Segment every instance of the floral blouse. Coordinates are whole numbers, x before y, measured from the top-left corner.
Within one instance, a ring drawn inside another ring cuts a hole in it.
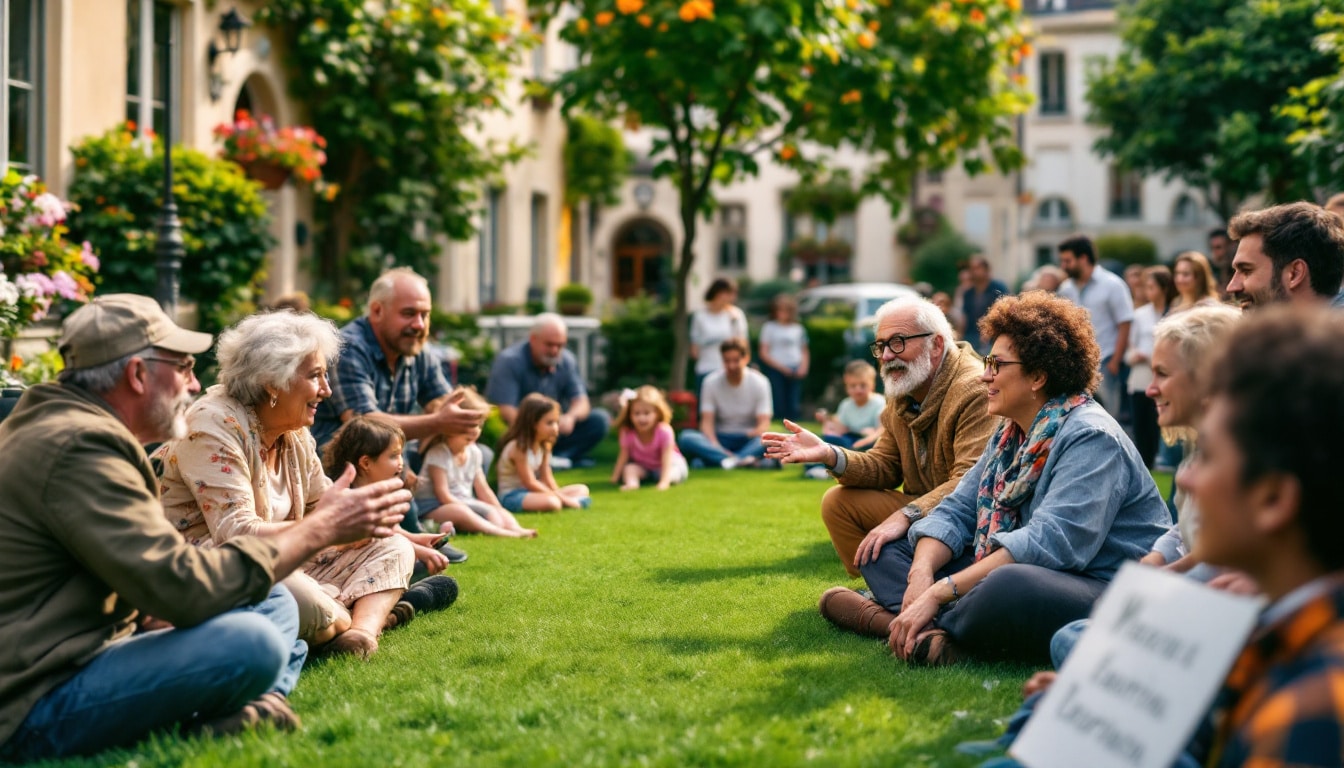
[[[263,523],[281,522],[272,516],[268,477],[260,438],[261,426],[254,410],[227,395],[221,386],[215,385],[187,411],[188,437],[163,444],[153,455],[160,465],[160,494],[166,517],[190,544],[212,546],[239,536],[255,534]],[[280,455],[280,467],[291,502],[291,512],[283,519],[296,520],[312,508],[332,482],[324,475],[314,439],[306,428],[281,434],[275,449]]]

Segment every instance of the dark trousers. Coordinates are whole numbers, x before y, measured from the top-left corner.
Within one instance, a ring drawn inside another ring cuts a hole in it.
[[[560,436],[553,448],[553,455],[577,461],[583,458],[607,436],[612,418],[608,412],[600,408],[593,408],[587,418],[576,423],[574,429],[570,434]]]
[[[785,371],[761,362],[761,369],[766,376],[771,386],[774,417],[778,419],[787,419],[797,422],[801,417],[801,403],[802,389],[804,380],[793,376],[791,371]]]
[[[1142,392],[1130,392],[1131,403],[1132,423],[1136,447],[1146,467],[1152,469],[1160,444],[1160,428],[1158,424],[1155,402]]]
[[[1050,663],[1050,641],[1055,632],[1067,623],[1088,616],[1094,603],[1107,585],[1105,581],[1036,566],[1013,563],[998,568],[958,600],[945,606],[933,622],[934,626],[947,631],[958,650],[985,661],[1012,661],[1042,665]],[[890,611],[899,613],[913,557],[913,548],[907,537],[883,546],[877,559],[859,568],[876,600]],[[973,554],[968,551],[956,557],[934,575],[937,580],[952,575],[974,564]]]

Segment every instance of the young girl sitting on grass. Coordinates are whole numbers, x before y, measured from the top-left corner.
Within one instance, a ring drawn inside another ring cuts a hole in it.
[[[477,443],[482,429],[478,426],[467,433],[434,436],[421,445],[423,460],[420,482],[415,493],[416,501],[421,503],[421,509],[431,509],[423,518],[438,522],[444,528],[507,537],[536,537],[537,531],[522,527],[513,515],[501,506],[483,471],[483,455]],[[461,407],[474,410],[489,410],[489,405],[477,392],[465,389]]]
[[[345,423],[333,437],[324,454],[324,469],[329,477],[339,477],[347,464],[355,466],[356,476],[350,486],[355,487],[403,476],[404,467],[403,452],[405,439],[402,430],[394,424],[372,417],[358,416]],[[449,576],[435,575],[418,582],[405,591],[387,619],[384,629],[407,623],[418,613],[447,608],[456,600],[458,589],[456,581]],[[449,564],[447,556],[436,548],[446,542],[453,529],[449,523],[440,533],[414,533],[398,528],[396,532],[411,541],[416,560],[431,574],[440,574]],[[363,546],[359,542],[351,547]]]
[[[689,471],[687,461],[677,448],[675,435],[670,425],[672,411],[661,391],[655,387],[646,385],[634,390],[625,390],[621,396],[621,409],[616,421],[620,449],[612,477],[612,483],[619,483],[622,491],[637,490],[644,479],[654,481],[658,490],[666,490],[671,484],[684,482],[688,477]]]
[[[500,441],[498,467],[499,501],[509,512],[536,511],[558,511],[563,508],[588,508],[591,504],[588,486],[581,484],[560,486],[556,483],[550,465],[551,450],[559,435],[560,408],[556,400],[533,392],[525,397],[519,405],[513,424]]]

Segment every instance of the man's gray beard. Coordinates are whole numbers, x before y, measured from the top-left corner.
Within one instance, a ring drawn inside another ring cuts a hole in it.
[[[932,350],[930,346],[923,355],[908,365],[897,359],[883,364],[884,395],[889,400],[908,395],[931,380],[933,373]],[[892,373],[896,371],[904,371],[903,375],[897,377]]]
[[[192,402],[192,396],[187,394],[179,398],[164,398],[155,402],[150,418],[156,433],[162,441],[183,439],[187,436],[188,428],[185,415]]]
[[[539,363],[540,367],[549,368],[553,368],[557,367],[563,358],[562,353],[554,356],[547,356],[543,355],[539,357]]]

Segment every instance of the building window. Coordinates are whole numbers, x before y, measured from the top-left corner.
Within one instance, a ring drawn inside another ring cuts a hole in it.
[[[498,269],[500,250],[501,220],[502,190],[493,187],[488,192],[478,235],[479,253],[478,276],[478,299],[482,307],[496,303],[498,299]]]
[[[800,269],[803,282],[816,281],[820,283],[846,282],[851,279],[851,262],[854,244],[857,240],[857,220],[854,212],[838,215],[834,222],[825,222],[806,215],[786,214],[784,221],[786,258],[783,263],[791,270]]]
[[[741,271],[746,269],[747,264],[746,251],[746,207],[739,204],[723,205],[720,211],[719,269],[727,271]]]
[[[173,136],[168,139],[174,142],[180,135],[181,100],[179,96],[181,38],[177,28],[178,15],[173,4],[144,0],[127,0],[127,73],[126,120],[136,123],[138,136],[144,137],[149,129],[162,137],[166,126],[166,96],[171,93],[174,106]],[[172,40],[172,57],[166,55]]]
[[[1035,226],[1041,228],[1054,228],[1065,229],[1073,227],[1073,220],[1071,208],[1063,198],[1052,197],[1041,201],[1037,208],[1035,222]]]
[[[544,300],[545,292],[549,285],[549,271],[551,263],[549,244],[547,234],[548,212],[547,195],[534,192],[531,199],[531,288],[539,289],[541,296],[529,296],[533,300]]]
[[[1173,225],[1199,226],[1201,218],[1199,206],[1195,199],[1189,194],[1182,194],[1173,206],[1172,221]]]
[[[1050,245],[1037,245],[1035,251],[1035,263],[1037,267],[1053,264],[1054,260],[1055,248]]]
[[[1140,218],[1142,213],[1142,177],[1137,172],[1127,171],[1116,166],[1112,166],[1109,173],[1110,183],[1110,218]]]
[[[1040,115],[1067,115],[1067,99],[1065,57],[1063,52],[1041,52],[1039,59],[1040,65]]]
[[[0,70],[5,86],[0,96],[0,111],[3,115],[0,131],[4,133],[0,146],[0,168],[7,166],[23,172],[40,173],[43,129],[41,79],[43,72],[41,3],[36,0],[0,0],[3,22],[0,27],[3,32],[3,52],[0,56]]]

